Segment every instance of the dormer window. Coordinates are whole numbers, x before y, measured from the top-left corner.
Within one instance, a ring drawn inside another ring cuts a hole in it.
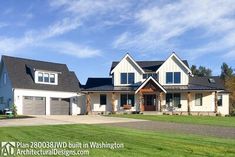
[[[35,79],[36,77],[35,83],[45,84],[49,84],[56,85],[58,84],[58,80],[57,76],[58,78],[58,73],[48,72],[36,71],[35,74]]]
[[[49,73],[44,73],[44,82],[47,82],[48,84],[49,80]]]
[[[39,72],[38,75],[38,82],[43,82],[43,73]]]
[[[55,83],[55,74],[50,74],[50,83]]]

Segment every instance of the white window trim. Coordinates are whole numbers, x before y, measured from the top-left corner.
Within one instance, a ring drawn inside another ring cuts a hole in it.
[[[180,71],[166,71],[165,74],[165,84],[163,85],[181,85],[182,83],[182,75]],[[166,73],[172,73],[173,74],[172,79],[173,77],[173,83],[167,83],[166,80]],[[174,73],[176,73],[179,72],[180,74],[180,83],[174,83]]]
[[[45,71],[46,72],[42,71],[35,71],[35,83],[42,84],[54,85],[58,85],[58,74],[56,73]],[[38,79],[38,74],[41,73],[43,74],[43,82],[40,82]],[[53,83],[50,82],[50,76],[53,75],[55,76],[55,82]],[[49,82],[45,82],[44,74],[45,75],[46,74],[50,75],[48,76],[49,78]]]
[[[195,106],[198,107],[202,107],[203,105],[203,93],[195,93]],[[201,105],[197,105],[196,102],[196,96],[197,94],[201,94],[202,98],[201,96]]]
[[[120,75],[120,85],[132,85],[136,83],[136,77],[134,72],[121,72]],[[122,84],[121,81],[121,75],[122,73],[126,73],[127,75],[127,83],[126,84]],[[128,75],[129,73],[133,73],[134,75],[134,83],[133,84],[129,84],[128,82],[129,76]]]

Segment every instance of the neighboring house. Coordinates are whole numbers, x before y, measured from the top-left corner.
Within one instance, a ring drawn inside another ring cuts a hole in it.
[[[188,114],[188,113],[201,115],[202,114],[212,114],[219,113],[223,115],[229,114],[229,94],[226,92],[222,82],[219,77],[201,77],[193,76],[188,64],[187,60],[181,60],[174,52],[164,61],[136,61],[127,53],[120,61],[112,63],[110,73],[111,77],[105,78],[88,78],[86,85],[82,88],[82,92],[86,93],[86,99],[87,113],[115,112],[132,111],[138,111],[145,112],[149,111],[166,112],[174,112],[180,114]]]
[[[76,115],[82,113],[82,104],[84,104],[82,101],[82,97],[80,93],[80,84],[74,72],[69,71],[68,67],[64,64],[53,63],[20,58],[6,56],[2,56],[1,64],[0,69],[0,103],[1,109],[8,108],[12,108],[13,103],[16,105],[18,114],[35,115]]]

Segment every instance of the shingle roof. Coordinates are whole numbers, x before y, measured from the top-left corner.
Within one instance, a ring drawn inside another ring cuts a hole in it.
[[[190,85],[198,88],[198,87],[202,86],[203,88],[218,89],[223,90],[225,89],[223,81],[221,80],[219,76],[203,77],[193,76],[195,77],[189,77],[189,83]],[[214,79],[215,83],[212,83],[208,80],[211,79],[209,78]]]
[[[85,91],[135,91],[137,88],[137,86],[130,86],[126,87],[116,86],[114,87],[112,83],[112,78],[88,78],[87,83],[86,81],[86,85],[84,85],[82,90]]]
[[[136,61],[137,64],[146,72],[154,72],[158,70],[158,68],[166,61]],[[113,61],[111,67],[110,72],[116,67],[119,62],[120,61]],[[187,60],[182,60],[184,64],[188,67],[189,67]]]
[[[187,85],[166,85],[162,86],[169,92],[170,91],[177,91],[182,90],[186,91],[195,90],[223,90],[225,89],[222,81],[218,76],[206,77],[199,77],[195,76],[193,77],[189,77],[189,84]],[[88,80],[83,90],[86,91],[134,91],[140,86],[127,86],[123,87],[117,86],[114,87],[112,83],[112,78],[88,78]],[[215,81],[215,83],[210,83],[208,79],[212,77]]]
[[[13,88],[31,89],[42,90],[58,91],[71,92],[79,92],[80,88],[79,86],[79,82],[74,72],[69,71],[68,67],[64,64],[55,63],[26,59],[7,56],[2,56],[2,61],[5,63],[10,80],[12,84]],[[34,70],[35,69],[45,70],[49,71],[58,72],[58,85],[54,85],[38,84],[34,82],[33,74]]]

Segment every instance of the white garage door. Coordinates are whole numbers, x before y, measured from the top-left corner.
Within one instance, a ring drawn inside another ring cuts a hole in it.
[[[46,98],[44,97],[36,97],[28,96],[24,96],[23,99],[23,114],[26,115],[45,115],[46,113],[46,100],[45,102]]]

